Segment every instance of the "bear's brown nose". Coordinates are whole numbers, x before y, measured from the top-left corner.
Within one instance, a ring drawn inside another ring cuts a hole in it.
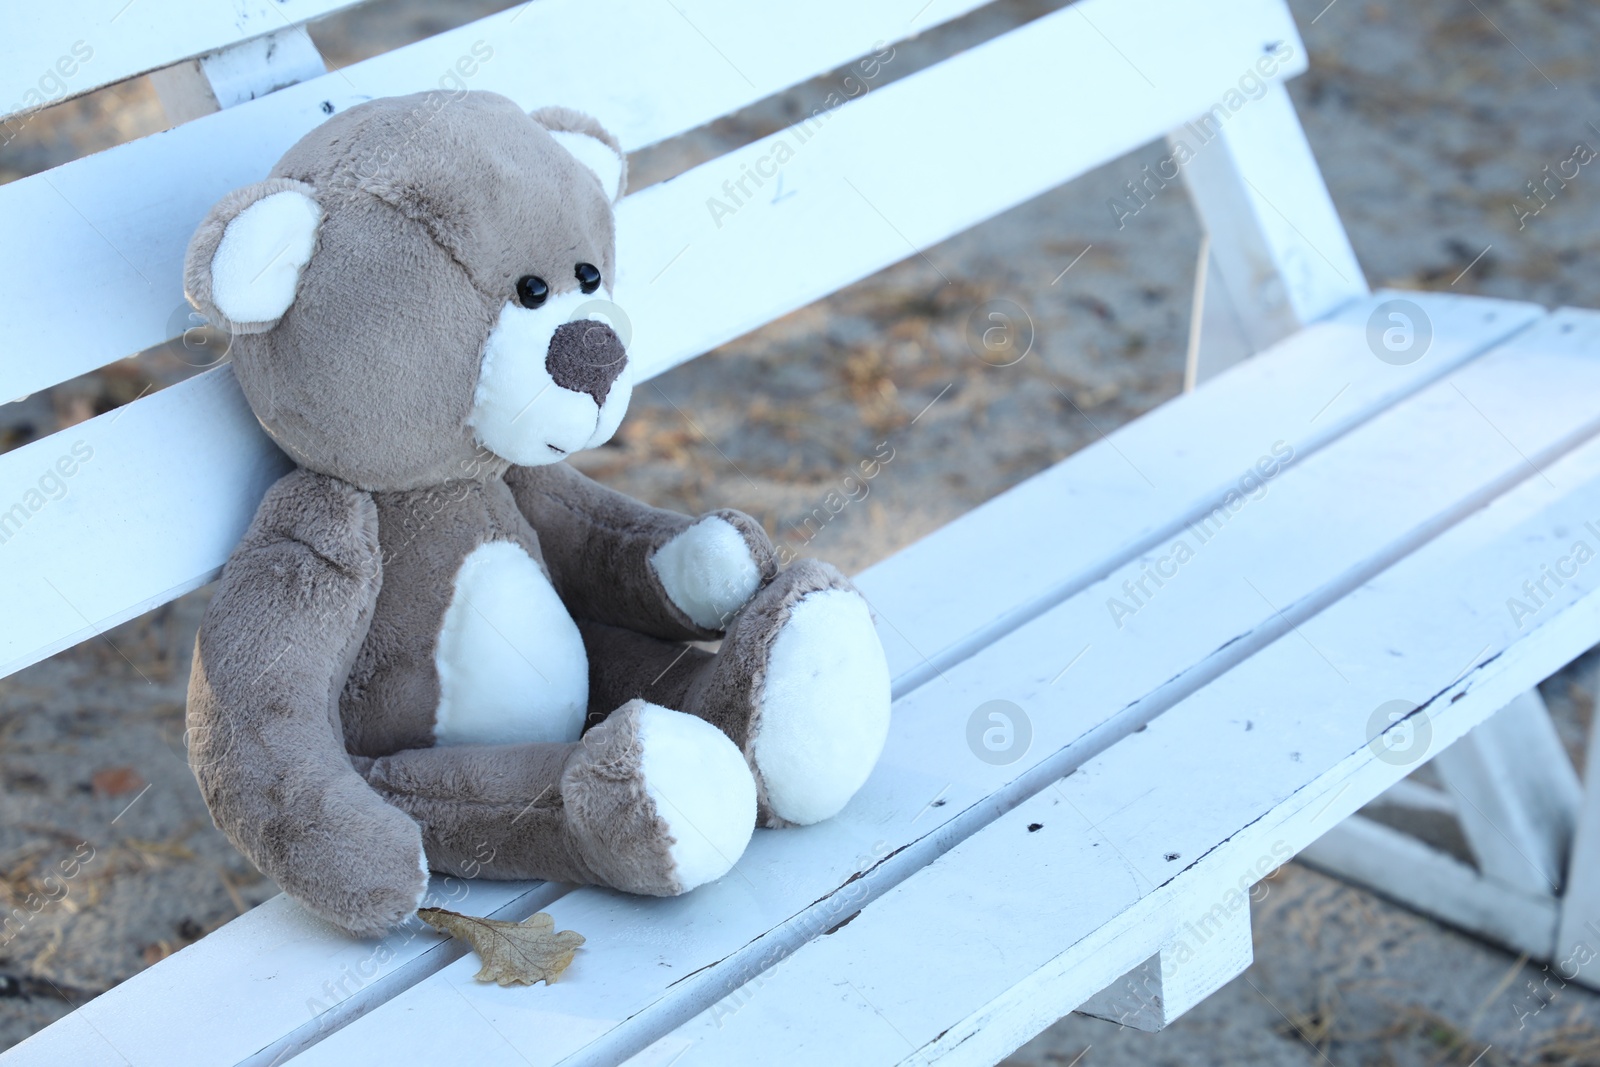
[[[603,405],[611,387],[626,365],[627,357],[623,344],[614,331],[606,324],[595,320],[578,320],[563,324],[553,333],[546,359],[546,368],[555,384],[563,388],[591,396],[598,405]]]

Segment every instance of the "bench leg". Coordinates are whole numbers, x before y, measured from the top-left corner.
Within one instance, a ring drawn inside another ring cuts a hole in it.
[[[1276,83],[1215,131],[1203,118],[1168,133],[1168,142],[1182,163],[1183,181],[1205,230],[1191,329],[1186,387],[1191,388],[1243,357],[1258,352],[1328,314],[1348,301],[1368,295],[1367,285],[1283,84]]]
[[[1557,908],[1553,897],[1522,892],[1487,878],[1470,866],[1410,836],[1361,815],[1352,816],[1300,853],[1298,859],[1307,865],[1508,948],[1541,959],[1547,958],[1554,942]]]
[[[1232,910],[1220,903],[1182,923],[1160,950],[1077,1008],[1076,1012],[1149,1032],[1159,1031],[1244,971],[1254,960],[1248,901],[1241,892]]]
[[[1473,867],[1408,835],[1360,815],[1350,817],[1300,854],[1305,863],[1534,959],[1562,964],[1562,977],[1600,989],[1600,774],[1580,784],[1537,690],[1529,690],[1434,758],[1448,791],[1443,793],[1403,781],[1385,795],[1386,801],[1420,810],[1447,811],[1454,816],[1477,864]],[[1600,731],[1591,731],[1589,767],[1598,767]]]
[[[1588,740],[1585,768],[1586,782],[1573,836],[1552,964],[1565,980],[1577,979],[1581,984],[1600,989],[1600,727],[1599,716]]]
[[[1200,243],[1186,360],[1184,391],[1193,391],[1199,384],[1249,357],[1255,352],[1246,335],[1213,253],[1209,236],[1203,236]]]
[[[1528,691],[1436,756],[1435,766],[1457,800],[1457,818],[1482,875],[1533,894],[1557,895],[1561,892],[1566,864],[1582,799],[1582,788],[1537,689]]]

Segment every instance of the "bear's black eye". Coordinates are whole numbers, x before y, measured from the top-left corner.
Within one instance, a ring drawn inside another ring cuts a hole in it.
[[[524,308],[535,309],[543,305],[549,296],[550,289],[546,282],[537,276],[529,275],[517,279],[516,288],[518,301]]]
[[[602,279],[600,271],[593,265],[589,263],[578,263],[575,268],[575,275],[580,285],[581,291],[586,294],[592,294],[599,288]]]

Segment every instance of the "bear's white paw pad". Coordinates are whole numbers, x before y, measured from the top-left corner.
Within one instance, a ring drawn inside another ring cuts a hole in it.
[[[731,616],[748,602],[760,584],[759,568],[739,530],[721,517],[712,516],[701,520],[672,538],[651,557],[651,564],[670,600],[698,626],[717,631],[725,629]]]
[[[766,789],[768,804],[777,816],[792,823],[808,825],[836,815],[865,782],[881,752],[889,729],[890,681],[886,660],[866,603],[855,591],[829,588],[805,595],[793,608],[770,649],[752,755]]]
[[[669,848],[684,892],[727,874],[745,850],[755,826],[756,784],[738,747],[712,725],[696,717],[650,704],[641,711],[638,736],[642,747],[641,772],[646,789],[675,842]]]

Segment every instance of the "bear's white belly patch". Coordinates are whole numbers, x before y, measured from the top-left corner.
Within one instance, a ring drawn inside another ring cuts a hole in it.
[[[465,557],[456,575],[452,600],[445,614],[434,656],[441,689],[434,734],[437,744],[552,742],[574,742],[580,735],[587,707],[588,667],[580,632],[538,564],[517,544],[499,540],[481,545]]]

